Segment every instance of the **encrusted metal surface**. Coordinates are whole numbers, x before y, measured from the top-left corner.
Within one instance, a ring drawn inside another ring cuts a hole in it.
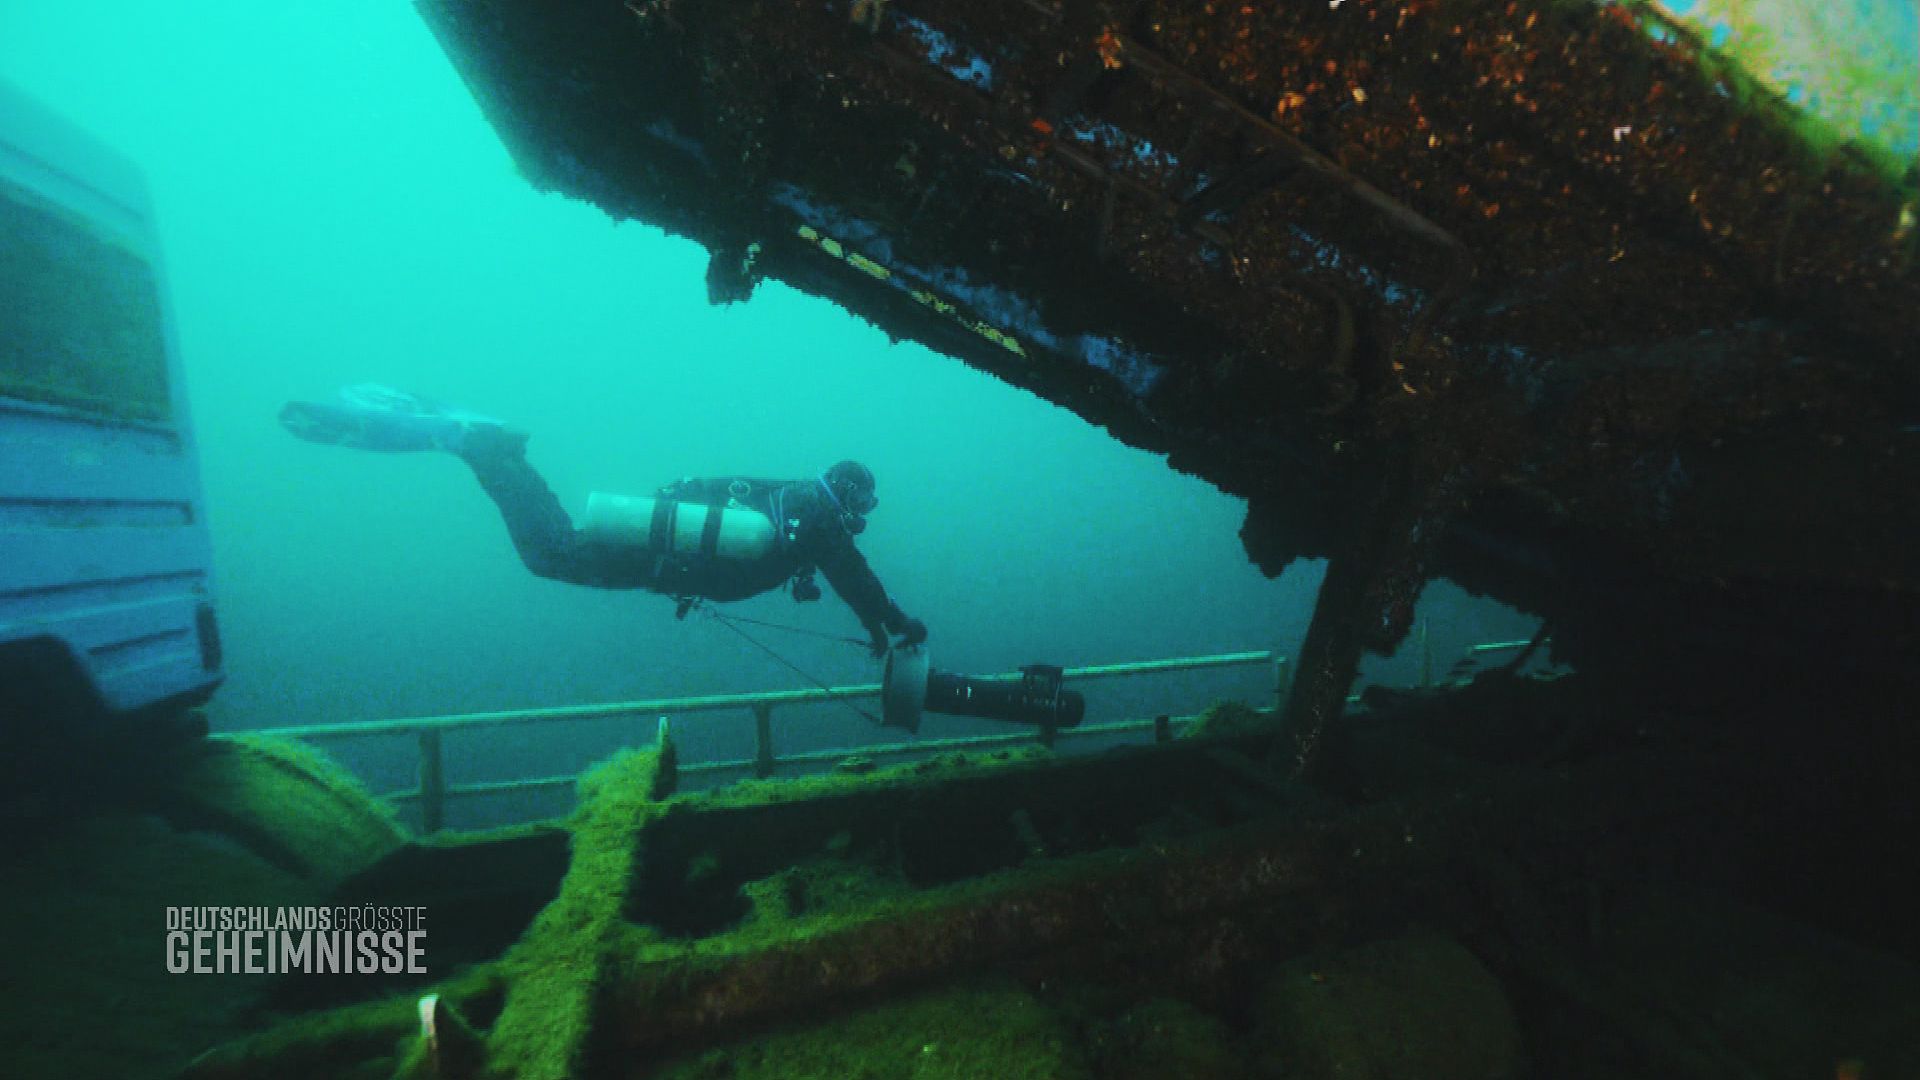
[[[699,240],[716,253],[708,284],[717,301],[744,296],[760,276],[774,276],[1054,400],[1250,501],[1248,552],[1271,571],[1296,557],[1369,550],[1355,596],[1386,616],[1367,644],[1394,643],[1421,581],[1435,571],[1573,623],[1583,602],[1539,583],[1587,557],[1709,591],[1788,587],[1813,602],[1909,610],[1920,589],[1920,466],[1915,181],[1848,149],[1814,149],[1789,108],[1641,4],[1348,0],[1281,3],[807,0],[420,0],[421,7],[531,181]],[[1409,546],[1368,541],[1382,529],[1415,535]]]

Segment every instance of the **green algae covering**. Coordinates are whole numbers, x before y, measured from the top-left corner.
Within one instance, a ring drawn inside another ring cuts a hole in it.
[[[509,985],[503,1013],[486,1039],[490,1068],[519,1080],[559,1080],[580,1074],[596,1021],[605,965],[634,930],[622,917],[634,886],[643,830],[667,810],[660,800],[672,786],[671,748],[622,753],[583,776],[580,787],[581,805],[572,824],[572,859],[558,895],[501,963]]]
[[[197,1058],[180,1076],[194,1080],[384,1080],[390,1076],[408,1080],[427,1080],[431,1075],[417,1038],[417,998],[411,995],[395,995],[357,1005],[302,1016],[259,1033],[218,1046]],[[447,981],[438,990],[443,999],[464,1003],[471,1011],[496,1008],[502,984],[498,971],[481,967]]]
[[[570,864],[557,896],[543,909],[522,939],[498,962],[473,968],[432,989],[456,1013],[442,1024],[470,1034],[466,1021],[491,1022],[482,1044],[471,1048],[473,1058],[486,1064],[458,1075],[514,1077],[518,1080],[557,1080],[582,1075],[594,1028],[607,960],[630,947],[626,940],[639,932],[621,918],[635,878],[641,832],[668,807],[662,800],[672,785],[672,749],[621,753],[581,777],[581,805],[568,824],[572,835]],[[441,1071],[419,1025],[418,995],[406,995],[303,1016],[256,1036],[220,1047],[197,1062],[187,1075],[198,1080],[360,1076],[455,1080]]]
[[[673,753],[670,745],[653,750],[621,753],[581,777],[581,805],[567,825],[572,836],[570,865],[555,899],[543,909],[522,939],[498,962],[472,968],[431,989],[455,1013],[442,1019],[443,1027],[477,1039],[468,1050],[480,1067],[443,1073],[446,1051],[436,1060],[419,1025],[419,994],[410,994],[302,1016],[260,1034],[222,1046],[204,1056],[184,1075],[201,1080],[233,1080],[394,1076],[410,1080],[499,1077],[521,1080],[555,1080],[584,1075],[609,958],[632,950],[631,938],[645,934],[621,918],[635,880],[643,829],[669,809]],[[468,1020],[486,1029],[483,1046]]]
[[[163,796],[174,816],[234,836],[273,862],[305,876],[325,891],[368,867],[403,843],[405,838],[393,810],[331,758],[299,741],[244,735],[186,746],[178,775]]]

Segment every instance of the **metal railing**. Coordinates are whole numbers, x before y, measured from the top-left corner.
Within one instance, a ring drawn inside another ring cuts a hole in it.
[[[383,793],[390,802],[418,802],[423,832],[436,832],[443,826],[446,800],[567,787],[577,782],[577,774],[456,784],[445,782],[444,733],[527,724],[544,724],[636,717],[658,722],[658,731],[665,734],[670,717],[746,710],[755,720],[755,756],[750,759],[682,763],[680,774],[747,770],[764,779],[783,765],[818,764],[858,756],[875,760],[916,754],[1040,743],[1151,731],[1159,742],[1171,739],[1175,730],[1196,718],[1167,716],[1000,734],[862,745],[779,755],[774,746],[773,715],[777,707],[879,697],[879,683],[839,687],[680,697],[584,705],[483,712],[259,729],[238,734],[317,739],[416,736],[418,787]],[[1285,702],[1290,674],[1288,658],[1273,651],[1252,651],[1064,669],[1066,680],[1079,681],[1242,666],[1272,665],[1275,705]],[[656,730],[648,729],[641,736],[651,742]]]

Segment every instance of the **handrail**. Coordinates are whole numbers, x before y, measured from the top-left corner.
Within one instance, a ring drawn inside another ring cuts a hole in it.
[[[1033,744],[1033,734],[1022,732],[806,751],[777,757],[781,764],[812,764],[843,761],[857,756],[875,759],[989,747]],[[442,797],[473,797],[570,786],[578,781],[577,774],[504,781],[485,781],[444,787]],[[1063,739],[1153,731],[1157,732],[1183,728],[1200,719],[1197,714],[1144,720],[1118,721],[1060,730],[1056,737]],[[681,774],[755,771],[757,760],[741,758],[678,765],[675,771]],[[422,788],[392,791],[381,796],[395,802],[412,802],[423,798]]]
[[[422,716],[418,717],[291,726],[260,730],[253,733],[285,737],[357,737],[385,734],[408,734],[430,729],[446,730],[500,726],[517,723],[603,719],[635,715],[678,714],[878,697],[882,688],[877,684],[729,694],[687,696],[636,701]],[[1093,679],[1261,663],[1285,659],[1268,650],[1144,661],[1064,669],[1066,679]],[[1009,673],[988,678],[1019,680],[1021,674]]]
[[[1196,715],[1088,724],[1067,728],[865,745],[780,755],[774,749],[772,715],[773,707],[877,697],[882,689],[878,683],[846,686],[714,695],[700,695],[583,705],[438,715],[357,722],[299,725],[231,733],[300,738],[360,737],[411,734],[418,737],[418,786],[382,794],[392,802],[419,802],[424,833],[441,829],[446,800],[570,786],[578,780],[576,775],[446,784],[442,736],[445,731],[534,723],[641,716],[659,717],[664,738],[669,715],[730,710],[748,711],[755,719],[755,757],[747,759],[680,764],[679,773],[741,771],[765,778],[783,765],[814,764],[860,756],[875,758],[1035,743],[1051,746],[1055,740],[1130,733],[1151,729],[1157,742],[1171,740],[1175,728],[1193,723]],[[1068,680],[1086,680],[1267,663],[1274,665],[1274,708],[1283,707],[1289,690],[1290,666],[1288,658],[1270,649],[1068,668],[1062,673]],[[1485,642],[1468,648],[1468,656],[1527,648],[1531,641]],[[1421,686],[1431,686],[1431,653],[1423,657]],[[1011,673],[988,677],[1013,680],[1022,676]],[[1423,623],[1421,647],[1427,649]]]
[[[882,757],[1037,742],[1050,746],[1054,740],[1153,729],[1156,740],[1170,739],[1173,725],[1191,722],[1191,717],[1097,723],[1074,728],[892,743],[779,755],[773,750],[773,707],[875,697],[882,691],[879,683],[848,686],[733,694],[687,696],[623,702],[291,726],[233,733],[296,738],[354,738],[387,735],[416,735],[418,742],[418,787],[382,794],[392,802],[419,802],[423,833],[439,831],[448,799],[568,786],[578,777],[561,776],[452,785],[445,782],[443,733],[452,730],[488,728],[520,723],[540,723],[639,716],[660,717],[664,736],[667,716],[727,710],[747,710],[755,717],[756,751],[754,759],[683,764],[680,773],[744,770],[764,778],[782,765],[818,763],[855,756]],[[1285,699],[1289,673],[1288,660],[1271,649],[1068,668],[1062,672],[1067,680],[1086,680],[1267,663],[1274,665],[1276,705]],[[1017,672],[988,678],[1018,680]]]

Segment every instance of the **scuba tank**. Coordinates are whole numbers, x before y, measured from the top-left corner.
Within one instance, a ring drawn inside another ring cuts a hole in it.
[[[773,521],[762,512],[731,502],[723,507],[656,497],[630,496],[598,492],[590,493],[581,531],[591,540],[614,545],[647,548],[666,554],[752,561],[772,552],[777,538]]]

